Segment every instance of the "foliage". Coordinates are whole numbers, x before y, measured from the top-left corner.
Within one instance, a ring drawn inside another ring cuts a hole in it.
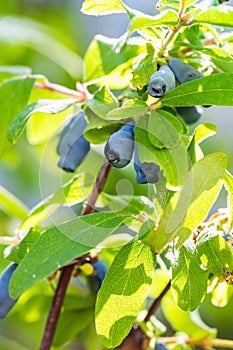
[[[217,343],[217,331],[204,324],[198,315],[198,307],[210,292],[216,304],[223,285],[226,291],[225,306],[232,293],[233,275],[233,179],[227,168],[227,157],[222,151],[204,155],[201,146],[201,142],[217,133],[216,125],[209,123],[197,123],[193,129],[184,120],[175,107],[211,106],[233,106],[233,48],[232,44],[233,12],[230,6],[214,1],[159,0],[157,4],[159,14],[150,16],[129,7],[120,0],[84,0],[81,11],[86,14],[99,16],[124,13],[129,17],[128,30],[121,38],[115,39],[97,35],[90,44],[84,56],[85,73],[83,84],[77,83],[75,91],[49,82],[45,76],[31,73],[28,67],[0,67],[0,155],[3,159],[10,147],[27,133],[28,139],[38,145],[42,141],[55,148],[50,138],[59,133],[77,111],[84,110],[87,125],[83,136],[92,144],[99,145],[103,155],[103,144],[126,123],[131,124],[140,162],[157,164],[160,171],[153,184],[145,185],[145,196],[110,193],[103,187],[107,176],[102,167],[98,177],[93,170],[91,176],[85,165],[77,168],[77,173],[30,210],[12,193],[0,185],[0,210],[17,222],[17,229],[0,237],[0,242],[9,245],[4,249],[2,269],[10,262],[18,264],[10,279],[9,298],[19,298],[10,315],[15,318],[26,309],[25,321],[38,314],[39,319],[47,313],[53,296],[49,284],[59,290],[62,274],[71,266],[72,277],[62,309],[53,344],[59,348],[75,339],[83,343],[87,349],[124,348],[130,336],[137,345],[145,339],[150,350],[159,342],[165,343],[170,349],[181,344],[185,350],[197,344],[209,349]],[[151,76],[174,57],[178,58],[201,72],[203,77],[178,84],[156,99],[149,95],[147,89]],[[89,277],[99,273],[92,263],[99,259],[105,260],[108,270],[98,293],[91,286]],[[174,331],[173,337],[167,336],[166,327],[149,311],[161,304],[164,315]],[[225,186],[227,207],[211,216],[213,205]],[[75,79],[78,74],[74,68],[64,65]],[[26,38],[9,32],[16,42]],[[58,211],[69,208],[67,217]],[[120,153],[123,142],[114,151]],[[26,25],[19,19],[19,27]],[[227,343],[219,341],[220,347]],[[118,169],[117,176],[124,170]],[[49,119],[48,131],[45,126]],[[93,168],[97,161],[93,158]]]

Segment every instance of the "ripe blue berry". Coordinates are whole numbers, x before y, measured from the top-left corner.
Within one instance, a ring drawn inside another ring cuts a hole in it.
[[[60,156],[60,159],[58,163],[59,167],[68,172],[74,172],[77,168],[82,162],[87,155],[90,149],[90,143],[84,138],[83,133],[87,125],[85,118],[84,112],[80,110],[80,112],[73,116],[71,120],[68,125],[66,125],[60,135],[59,142],[57,148],[57,152]]]
[[[101,286],[107,272],[107,266],[101,261],[97,261],[91,264],[94,268],[94,274],[90,277],[90,281],[96,293],[98,292]]]
[[[134,123],[128,123],[121,128],[116,132],[111,135],[107,142],[105,146],[104,152],[107,159],[114,167],[118,168],[122,168],[126,166],[131,161],[133,153],[134,145]]]
[[[203,112],[201,108],[202,107],[196,106],[191,106],[189,107],[176,107],[176,109],[179,115],[184,119],[187,124],[191,124],[196,122],[197,121],[198,121],[201,116]]]
[[[167,350],[167,348],[164,343],[158,342],[155,346],[154,350]]]
[[[9,291],[9,286],[12,275],[18,265],[15,263],[10,263],[7,267],[3,272],[0,278],[0,318],[4,318],[17,301],[19,299],[14,299],[10,296]]]
[[[151,77],[147,88],[149,94],[153,97],[160,97],[166,94],[167,92],[175,87],[175,77],[172,71],[168,66],[164,65],[159,68],[159,70],[154,73]]]
[[[197,79],[203,77],[203,74],[190,65],[184,62],[178,58],[172,58],[169,62],[168,64],[171,69],[173,72],[177,80],[180,84]]]
[[[139,184],[154,183],[158,182],[158,174],[160,170],[160,168],[157,164],[150,162],[144,162],[142,163],[140,162],[137,148],[135,143],[134,162],[134,166],[136,173],[136,182]]]

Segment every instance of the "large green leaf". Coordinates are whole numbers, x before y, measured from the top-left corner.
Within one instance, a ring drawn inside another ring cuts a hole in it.
[[[69,182],[64,184],[61,188],[43,200],[34,207],[23,220],[18,230],[22,231],[26,231],[31,227],[37,226],[40,222],[46,218],[58,209],[62,205],[69,206],[74,205],[81,202],[87,198],[90,193],[90,190],[93,185],[93,179],[85,173],[81,173],[73,177]]]
[[[42,279],[50,275],[58,269],[73,259],[88,252],[91,247],[77,243],[67,237],[60,231],[55,228],[47,231],[40,237],[18,266],[13,275],[11,281],[10,292],[13,297],[17,297],[23,293],[26,290]]]
[[[32,114],[39,112],[47,114],[56,114],[61,112],[70,107],[78,101],[74,99],[66,99],[52,100],[42,99],[25,107],[13,120],[9,126],[8,131],[8,139],[12,144],[17,140],[22,133],[25,127],[28,120]]]
[[[92,111],[94,113],[99,117],[107,120],[106,116],[111,110],[118,107],[118,105],[117,100],[113,94],[106,85],[104,85],[100,87],[100,89],[94,94],[93,98],[84,103],[86,104],[85,105],[89,107]]]
[[[35,79],[31,78],[14,77],[14,78],[8,80],[3,83],[0,87],[0,159],[5,151],[10,147],[10,143],[7,139],[7,130],[9,125],[13,119],[26,105],[33,87]]]
[[[7,189],[0,185],[0,209],[6,213],[8,215],[12,217],[16,217],[22,219],[26,216],[28,212],[28,208],[16,197],[10,192]]]
[[[120,226],[129,216],[124,215],[118,217],[115,212],[100,212],[98,213],[90,214],[85,216],[81,216],[77,218],[67,222],[57,225],[56,229],[60,231],[70,239],[76,242],[90,246],[94,247],[107,237],[114,232],[116,228]]]
[[[7,247],[4,252],[4,257],[19,264],[23,257],[28,253],[31,248],[35,243],[40,236],[41,234],[40,232],[33,229],[30,229],[26,236],[21,240],[19,244],[15,246]]]
[[[221,48],[201,48],[201,52],[210,56],[212,61],[214,62],[217,67],[218,67],[224,72],[232,73],[233,71],[233,58],[225,49]]]
[[[86,253],[101,242],[105,238],[115,231],[115,229],[123,223],[127,217],[117,217],[115,213],[101,212],[80,217],[56,226],[46,230],[36,242],[27,255],[22,260],[12,277],[10,291],[11,289],[12,296],[16,297],[40,280],[48,276],[65,264],[73,259]]]
[[[180,308],[176,303],[172,295],[170,290],[164,297],[161,304],[163,312],[166,318],[172,326],[176,331],[184,332],[192,338],[195,339],[199,339],[203,338],[207,336],[216,337],[217,330],[213,328],[209,328],[200,318],[199,313],[195,312],[197,311],[191,312],[185,311]]]
[[[107,116],[108,119],[114,119],[114,120],[131,118],[142,115],[143,114],[148,110],[148,107],[146,103],[138,99],[130,99],[126,101],[125,101],[120,108],[116,108],[109,112]]]
[[[226,155],[219,153],[213,153],[203,158],[192,167],[182,189],[173,196],[166,206],[157,230],[148,235],[147,240],[152,247],[157,251],[163,250],[167,243],[180,235],[179,245],[185,240],[186,240],[196,227],[204,220],[215,201],[221,189],[227,162]]]
[[[115,48],[118,40],[108,38],[101,35],[97,35],[91,43],[86,53],[84,58],[86,65],[86,82],[94,81],[107,75],[111,72],[117,67],[131,59],[132,60],[141,50],[139,46],[134,44],[127,44],[121,49],[119,53],[116,53]]]
[[[172,115],[171,115],[167,118],[166,118],[158,112],[154,111],[152,111],[149,120],[148,129],[150,130],[149,137],[149,138],[153,145],[159,148],[175,148],[178,144],[180,140],[180,135],[176,129],[173,123],[174,119],[176,123],[176,119],[177,118]]]
[[[201,261],[203,265],[209,272],[218,277],[226,277],[227,273],[232,272],[233,268],[233,256],[231,251],[227,243],[221,235],[222,234],[221,230],[219,233],[216,226],[210,226],[203,230],[198,236],[196,244],[197,251],[200,257]]]
[[[225,73],[220,73],[197,79],[183,84],[168,92],[161,100],[162,104],[168,106],[182,106],[205,105],[212,105],[233,106],[233,101],[232,97],[233,91],[233,74]]]
[[[144,115],[139,118],[136,125],[135,132],[135,140],[137,143],[139,153],[139,157],[141,162],[154,162],[160,165],[163,170],[167,183],[167,188],[173,190],[177,190],[184,182],[186,178],[189,167],[189,162],[186,146],[182,140],[182,138],[175,148],[170,150],[166,149],[159,149],[152,144],[149,138],[150,131],[148,126],[150,117]]]
[[[218,7],[212,7],[210,8],[206,11],[202,11],[197,15],[193,18],[193,22],[196,23],[205,23],[226,27],[233,27],[233,9],[229,6],[222,5]]]
[[[129,332],[143,303],[149,292],[153,277],[155,262],[155,257],[151,249],[147,246],[137,241],[134,241],[122,247],[116,256],[105,278],[98,294],[96,306],[96,327],[99,338],[104,346],[114,348],[119,345]]]
[[[169,10],[161,13],[157,15],[153,16],[137,17],[132,20],[129,30],[129,34],[133,33],[134,31],[142,28],[149,27],[165,25],[175,25],[177,24],[179,19],[178,15],[175,11],[171,10]]]
[[[200,151],[200,147],[199,144],[205,140],[206,139],[216,134],[217,130],[218,130],[216,125],[211,123],[205,123],[197,126],[194,131],[192,137],[191,141],[188,147],[192,164],[194,164],[198,161],[203,157],[203,153]]]
[[[172,269],[172,289],[173,295],[179,307],[185,311],[189,310],[190,311],[196,309],[203,299],[206,293],[208,277],[209,274],[207,270],[203,269],[200,258],[198,254],[195,250],[195,246],[192,242],[188,242],[181,247],[177,252],[178,256],[176,261]]]
[[[130,83],[134,89],[136,89],[140,90],[145,86],[147,85],[152,75],[157,69],[157,57],[154,57],[155,50],[153,45],[149,43],[147,43],[147,55],[141,59],[141,60],[135,68],[133,68],[133,73],[132,71],[133,76],[130,82]]]
[[[82,5],[81,11],[86,14],[89,15],[96,15],[94,16],[102,15],[106,15],[114,13],[119,13],[126,12],[126,10],[121,1],[122,0],[97,0],[99,1],[91,0],[85,0]]]
[[[85,131],[84,135],[87,140],[92,143],[97,144],[105,142],[110,136],[122,126],[122,124],[113,120],[107,120],[100,118],[95,114],[88,108],[85,112],[88,120],[88,124],[85,130]]]

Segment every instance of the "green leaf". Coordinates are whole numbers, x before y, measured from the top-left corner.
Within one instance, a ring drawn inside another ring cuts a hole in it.
[[[44,232],[20,263],[12,276],[10,290],[12,297],[16,298],[26,290],[31,287],[37,282],[53,273],[71,260],[88,252],[91,247],[77,243],[67,237],[55,227]]]
[[[175,148],[178,144],[180,140],[180,134],[179,134],[174,126],[173,121],[174,120],[174,123],[177,122],[173,119],[177,118],[170,114],[167,118],[155,111],[151,111],[151,114],[149,118],[148,130],[150,130],[149,137],[150,140],[153,145],[159,148],[165,148],[163,147],[170,149]]]
[[[0,209],[5,212],[5,213],[11,217],[16,217],[22,219],[27,215],[29,209],[16,197],[10,192],[7,189],[0,185]]]
[[[205,105],[213,105],[232,106],[233,104],[232,93],[233,95],[233,74],[224,73],[220,73],[197,79],[183,84],[168,92],[161,100],[162,104],[168,106],[182,106]]]
[[[208,271],[203,269],[200,258],[198,254],[195,250],[195,246],[192,242],[188,242],[181,247],[177,252],[178,256],[174,265],[172,269],[172,292],[178,306],[183,310],[187,311],[191,311],[197,308],[197,306],[201,303],[205,296],[207,288],[208,275],[209,275]]]
[[[113,94],[106,85],[102,85],[99,89],[94,95],[92,99],[85,102],[85,106],[88,106],[92,111],[94,113],[99,117],[107,120],[106,116],[111,110],[118,107],[118,103],[117,100]]]
[[[211,123],[205,123],[197,126],[193,133],[191,143],[190,141],[189,147],[189,151],[192,163],[193,164],[194,164],[203,157],[203,156],[202,152],[200,155],[200,148],[199,144],[205,140],[206,139],[212,136],[216,133],[218,129],[216,125]]]
[[[47,277],[69,261],[86,253],[100,243],[105,238],[115,231],[115,229],[121,225],[125,221],[127,217],[117,217],[116,213],[100,212],[76,218],[46,230],[36,242],[27,255],[23,259],[17,268],[11,281],[11,290],[12,296],[16,297],[40,280]]]
[[[224,180],[224,184],[226,188],[228,194],[227,195],[227,205],[228,213],[229,219],[228,217],[229,232],[232,230],[233,226],[233,176],[227,171],[226,170]]]
[[[89,109],[88,109],[84,112],[86,112],[86,116],[88,120],[88,125],[85,130],[84,135],[87,140],[92,143],[97,144],[105,142],[112,134],[113,133],[119,129],[122,125],[121,123],[118,123],[113,120],[107,120],[100,118]]]
[[[103,345],[107,347],[114,348],[119,345],[129,332],[143,303],[149,292],[153,277],[155,262],[155,256],[149,247],[136,241],[134,241],[122,247],[116,256],[104,280],[97,297],[96,308],[96,327],[99,338]]]
[[[141,162],[153,162],[161,166],[163,170],[167,182],[166,187],[172,190],[178,190],[184,182],[186,178],[189,167],[188,155],[187,153],[186,146],[182,140],[178,143],[177,147],[171,150],[165,149],[158,149],[151,143],[148,135],[149,131],[148,125],[150,117],[144,115],[139,118],[136,125],[135,132],[135,140],[137,143],[139,153],[139,157]]]
[[[178,331],[184,332],[189,336],[194,339],[200,339],[206,337],[206,336],[215,337],[217,333],[216,329],[208,327],[200,318],[199,314],[196,311],[192,312],[184,311],[180,308],[176,304],[172,295],[171,291],[168,291],[162,300],[162,304],[161,302],[163,312],[166,318],[175,330]]]
[[[97,2],[94,0],[85,0],[82,5],[82,6],[81,10],[84,14],[97,16],[102,15],[106,15],[114,13],[123,13],[127,11],[120,0],[100,0]]]
[[[0,139],[0,159],[5,151],[10,147],[10,143],[7,139],[7,131],[8,127],[12,120],[20,111],[26,105],[28,100],[35,81],[35,78],[26,78],[17,77],[10,79],[3,83],[0,87],[0,114],[1,118]]]
[[[156,5],[157,8],[161,11],[162,11],[170,9],[178,11],[180,7],[180,1],[178,0],[159,0]]]
[[[56,114],[61,112],[65,110],[70,107],[78,101],[74,99],[68,99],[52,100],[42,99],[34,102],[24,108],[13,120],[9,126],[8,131],[8,140],[12,143],[16,142],[16,141],[22,133],[25,127],[28,120],[32,114],[39,112],[47,114]]]
[[[86,64],[86,76],[85,80],[89,82],[93,82],[102,78],[110,73],[117,67],[125,63],[131,59],[132,60],[141,50],[140,46],[133,44],[128,44],[123,47],[119,53],[116,53],[115,48],[117,44],[117,39],[112,39],[105,37],[101,35],[97,35],[91,43],[87,50],[86,54],[84,59]]]
[[[107,114],[107,118],[110,119],[116,120],[121,119],[126,119],[142,115],[143,114],[148,110],[148,107],[146,103],[138,99],[129,99],[131,100],[126,100],[120,108],[118,108],[114,109]]]
[[[138,89],[140,90],[145,86],[147,85],[152,75],[157,69],[157,58],[154,58],[154,54],[155,50],[153,46],[149,43],[147,45],[147,55],[141,59],[141,60],[136,67],[132,70],[133,77],[130,82],[130,83],[134,89]]]
[[[98,244],[104,239],[114,232],[116,228],[120,226],[130,216],[118,216],[113,212],[101,212],[92,214],[82,216],[67,222],[57,225],[57,229],[59,230],[69,238],[74,241],[83,244],[94,247]]]
[[[215,135],[218,130],[218,128],[215,124],[211,123],[203,123],[205,124],[198,125],[195,129],[193,135],[195,139],[195,143],[198,144],[199,144],[211,136]]]
[[[221,61],[223,65],[224,64],[230,64],[231,68],[233,64],[233,58],[224,48],[220,48],[218,47],[216,48],[201,48],[201,52],[207,55],[211,56],[211,58],[213,58],[215,63],[217,64],[217,61]],[[228,72],[232,72],[232,70]]]
[[[225,170],[227,164],[227,160],[225,155],[221,153],[213,153],[203,158],[192,167],[184,184],[181,190],[175,194],[167,204],[157,230],[149,234],[146,239],[149,244],[158,252],[164,249],[164,248],[168,242],[173,240],[178,236],[180,236],[179,245],[186,240],[196,227],[204,220],[215,201],[221,189]]]
[[[67,183],[66,183],[59,189],[41,202],[36,205],[24,219],[18,229],[20,231],[25,231],[32,227],[37,226],[40,222],[46,218],[58,209],[62,205],[69,206],[77,204],[81,202],[87,198],[90,193],[90,189],[93,185],[93,181],[92,176],[88,176],[86,173],[82,173],[75,176]]]
[[[196,23],[206,23],[219,26],[228,27],[233,27],[233,9],[229,6],[221,5],[221,6],[209,8],[207,11],[202,11],[197,15],[193,18],[193,22]]]
[[[231,272],[233,269],[233,256],[231,251],[227,243],[221,235],[222,233],[220,230],[218,233],[217,226],[209,226],[201,232],[198,236],[196,243],[196,248],[199,255],[202,263],[205,268],[211,273],[215,276],[220,277],[226,277],[227,273]]]
[[[10,260],[19,264],[23,257],[28,253],[31,248],[35,243],[39,237],[40,237],[41,233],[33,229],[30,229],[30,230],[17,246],[13,246],[5,248],[4,257]]]
[[[129,34],[133,33],[136,30],[147,27],[159,26],[164,25],[164,26],[169,25],[175,25],[178,23],[179,19],[178,15],[175,11],[171,10],[168,10],[154,16],[136,17],[136,18],[132,20],[129,30]]]

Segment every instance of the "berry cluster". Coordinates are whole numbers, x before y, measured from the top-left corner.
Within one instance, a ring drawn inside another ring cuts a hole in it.
[[[130,121],[109,137],[105,146],[104,152],[107,159],[115,168],[122,168],[129,164],[134,154],[134,168],[136,172],[136,180],[137,184],[154,183],[158,182],[158,175],[160,168],[157,164],[150,162],[141,162],[139,156],[136,144],[134,140],[134,130],[135,126],[134,121]],[[84,112],[80,111],[72,117],[68,125],[67,124],[61,133],[57,149],[57,153],[61,156],[57,166],[68,172],[74,172],[86,157],[90,149],[90,144],[83,135],[85,129],[87,125]],[[175,88],[176,82],[180,84],[203,77],[203,74],[190,65],[185,63],[178,58],[172,58],[167,65],[162,65],[150,78],[147,88],[148,93],[153,97],[158,98],[163,96],[169,91]],[[196,122],[200,117],[202,113],[200,106],[193,106],[189,107],[176,107],[177,113],[189,124]]]
[[[176,84],[175,80],[180,84],[194,80],[203,77],[203,74],[190,65],[184,62],[178,58],[173,58],[169,61],[168,66],[164,65],[160,67],[158,71],[153,74],[150,79],[147,89],[149,94],[153,97],[161,97],[174,88],[175,88]],[[189,107],[176,107],[177,113],[184,119],[187,124],[191,124],[195,122],[199,119],[202,114],[202,109],[198,106],[191,106]],[[207,105],[203,107],[208,107]]]
[[[129,122],[110,136],[105,146],[104,152],[107,159],[115,168],[122,168],[129,164],[134,152],[134,166],[136,173],[136,180],[137,184],[154,183],[158,182],[158,173],[160,169],[157,164],[146,162],[141,163],[139,159],[136,143],[134,141],[134,129],[135,127],[134,122]],[[74,172],[86,157],[90,149],[90,143],[84,138],[83,133],[86,127],[86,123],[83,110],[72,117],[71,121],[64,128],[60,135],[59,142],[57,148],[57,153],[61,156],[57,166],[68,172]]]

